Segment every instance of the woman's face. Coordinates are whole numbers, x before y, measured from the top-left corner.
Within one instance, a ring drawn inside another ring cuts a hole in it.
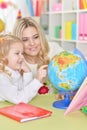
[[[24,51],[26,55],[33,57],[39,56],[38,55],[40,51],[41,47],[41,45],[39,35],[35,27],[27,27],[27,28],[23,30],[22,35],[22,39],[24,47]]]

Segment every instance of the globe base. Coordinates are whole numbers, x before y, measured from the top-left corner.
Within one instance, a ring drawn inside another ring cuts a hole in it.
[[[64,100],[60,100],[56,101],[53,103],[53,107],[62,109],[66,109],[69,105],[71,101],[72,100],[67,100],[67,103],[65,100],[64,98]]]
[[[53,107],[62,109],[66,109],[69,105],[72,99],[71,100],[70,96],[74,96],[76,92],[75,90],[74,92],[70,92],[66,93],[68,92],[64,93],[63,92],[64,98],[63,100],[58,100],[53,103]]]

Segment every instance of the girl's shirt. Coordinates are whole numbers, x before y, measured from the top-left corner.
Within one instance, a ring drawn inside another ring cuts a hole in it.
[[[18,71],[15,71],[7,67],[6,66],[6,70],[8,70],[11,74],[11,76],[8,75],[4,73],[0,72],[0,100],[4,100],[17,104],[21,102],[23,102],[27,103],[31,100],[36,96],[39,89],[42,85],[42,83],[41,83],[36,79],[34,78],[33,80],[33,77],[32,72],[22,74],[24,75],[22,77]]]

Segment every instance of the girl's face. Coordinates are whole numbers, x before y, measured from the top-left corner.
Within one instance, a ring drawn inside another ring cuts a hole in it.
[[[10,49],[8,53],[5,58],[8,60],[8,65],[7,66],[14,70],[20,70],[21,69],[21,65],[22,65],[24,59],[23,54],[23,47],[22,43],[18,42],[13,44],[12,44]]]
[[[29,27],[25,29],[24,30],[22,33],[22,40],[24,44],[23,43],[24,47],[24,50],[25,54],[31,57],[35,57],[38,56],[39,52],[40,52],[41,46],[39,35],[35,27]]]

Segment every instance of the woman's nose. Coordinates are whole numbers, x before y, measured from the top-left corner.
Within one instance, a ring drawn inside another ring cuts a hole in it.
[[[32,38],[30,38],[29,41],[29,45],[34,45],[34,42]]]

